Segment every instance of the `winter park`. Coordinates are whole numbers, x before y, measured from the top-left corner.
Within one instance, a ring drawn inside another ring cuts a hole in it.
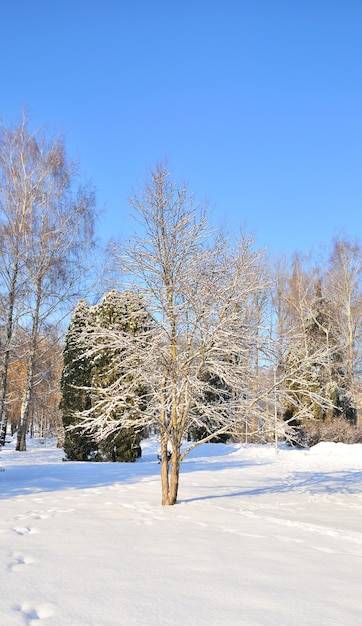
[[[55,447],[55,441],[34,441],[25,453],[15,452],[13,442],[2,449],[0,463],[7,470],[0,475],[1,623],[7,626],[37,625],[72,626],[166,625],[225,624],[249,626],[272,625],[309,625],[356,626],[361,623],[362,489],[362,463],[361,444],[321,443],[307,450],[282,447],[277,455],[273,445],[233,444],[205,444],[191,453],[183,465],[179,501],[175,507],[160,507],[159,464],[156,458],[158,442],[145,439],[141,458],[134,463],[110,463],[62,462],[63,452]]]
[[[91,305],[84,296],[74,302],[74,291],[81,288],[92,215],[91,198],[78,195],[79,204],[68,197],[71,178],[63,146],[30,135],[24,119],[17,128],[3,128],[2,197],[8,194],[2,229],[2,365],[0,485],[1,615],[3,625],[90,626],[212,624],[357,626],[361,620],[360,570],[362,551],[362,435],[359,418],[361,402],[360,359],[362,248],[346,239],[335,239],[324,267],[308,266],[297,256],[290,266],[271,265],[250,236],[242,233],[238,240],[210,228],[206,211],[201,211],[186,187],[177,185],[165,163],[155,166],[143,190],[129,200],[142,228],[122,245],[111,245],[112,268],[123,280]],[[66,328],[54,315],[54,310],[74,304]],[[31,212],[24,211],[24,193],[31,195]],[[20,180],[22,193],[13,194]]]
[[[263,0],[95,2],[19,0],[0,3],[1,96],[0,144],[0,626],[361,626],[362,620],[362,158],[361,3],[292,2]]]

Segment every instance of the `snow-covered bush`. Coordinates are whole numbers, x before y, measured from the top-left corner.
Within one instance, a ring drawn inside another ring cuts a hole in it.
[[[362,431],[357,429],[354,425],[344,418],[336,418],[330,421],[320,421],[316,420],[290,430],[288,434],[288,441],[291,445],[295,445],[303,447],[311,447],[320,442],[339,442],[349,444],[362,443]]]

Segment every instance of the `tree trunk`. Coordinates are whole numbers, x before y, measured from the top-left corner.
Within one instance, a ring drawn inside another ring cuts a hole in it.
[[[161,441],[161,473],[162,495],[162,505],[171,506],[176,504],[179,484],[180,462],[180,447],[175,447],[172,452],[170,461],[167,448],[167,438],[165,435]],[[171,471],[169,470],[171,465]]]
[[[180,450],[181,449],[177,448],[173,450],[171,461],[171,475],[170,479],[169,500],[169,504],[172,505],[176,504],[178,492],[179,483],[180,463]]]
[[[29,419],[31,402],[33,393],[35,364],[37,345],[39,321],[39,315],[42,290],[42,284],[40,279],[37,285],[37,294],[35,307],[33,315],[33,319],[31,339],[26,383],[24,395],[22,403],[21,416],[17,438],[16,451],[26,451],[26,435],[28,428],[28,423]]]
[[[162,505],[166,505],[170,504],[169,501],[169,465],[168,450],[167,446],[168,440],[166,434],[161,434],[161,476],[162,498]]]
[[[1,387],[0,410],[0,423],[3,421],[0,436],[0,445],[4,446],[5,442],[8,418],[5,414],[5,408],[7,391],[8,373],[10,358],[11,343],[13,332],[13,325],[15,297],[15,293],[19,268],[18,266],[18,262],[16,262],[11,283],[9,297],[9,308],[6,328],[5,347],[3,359],[3,366],[1,376]]]
[[[16,451],[22,451],[20,452],[26,451],[26,436],[28,423],[29,411],[29,403],[26,396],[23,400],[22,404],[20,421],[17,436]]]
[[[0,436],[0,446],[4,446],[6,441],[6,437],[8,421],[8,414],[3,413],[3,417],[2,422]]]

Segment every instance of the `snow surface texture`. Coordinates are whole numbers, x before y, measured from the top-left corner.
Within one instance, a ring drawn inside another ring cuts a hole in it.
[[[0,476],[0,625],[6,626],[120,626],[281,625],[356,626],[362,624],[362,445],[319,444],[309,451],[282,448],[277,455],[272,446],[206,444],[193,451],[182,465],[178,505],[161,508],[157,442],[144,441],[142,458],[136,464],[62,462],[63,452],[47,441],[41,445],[35,441],[26,453],[16,453],[11,443],[0,453],[0,464],[5,470]]]

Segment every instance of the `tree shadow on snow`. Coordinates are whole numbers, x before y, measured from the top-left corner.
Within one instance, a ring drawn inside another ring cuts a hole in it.
[[[182,500],[182,502],[187,503],[206,500],[221,499],[237,497],[245,497],[275,494],[292,493],[297,492],[311,494],[358,494],[362,493],[362,471],[350,471],[317,472],[297,472],[291,475],[284,481],[276,482],[272,479],[267,479],[267,483],[252,489],[245,489],[234,491],[228,491],[227,485],[208,486],[210,493],[207,495]],[[217,489],[218,493],[211,493]]]
[[[21,495],[34,495],[46,492],[60,491],[64,490],[91,489],[102,487],[136,483],[145,479],[159,476],[160,469],[157,461],[153,463],[142,464],[134,463],[105,463],[83,462],[71,462],[48,464],[19,466],[13,465],[6,467],[6,471],[1,474],[0,481],[0,500]]]

